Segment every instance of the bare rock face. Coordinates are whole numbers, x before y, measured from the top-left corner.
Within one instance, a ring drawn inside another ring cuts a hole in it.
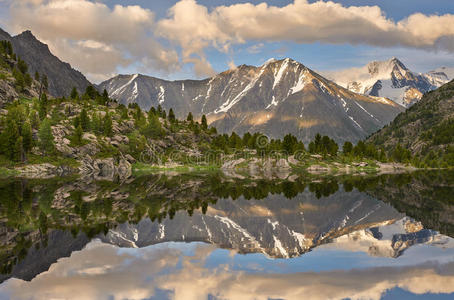
[[[30,31],[26,31],[16,36],[12,37],[1,29],[0,40],[10,40],[13,45],[14,51],[16,54],[28,64],[30,74],[34,74],[36,70],[41,74],[46,74],[48,78],[49,88],[49,93],[53,96],[57,97],[68,96],[74,86],[82,93],[90,83],[83,74],[73,68],[67,63],[63,62],[51,53],[48,46],[39,41]]]
[[[14,99],[17,99],[18,95],[12,83],[5,80],[0,80],[0,108],[3,108],[5,105],[14,101]]]

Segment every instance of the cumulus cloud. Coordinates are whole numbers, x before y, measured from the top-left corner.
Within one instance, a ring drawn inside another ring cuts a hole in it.
[[[168,18],[158,21],[157,32],[162,36],[172,41],[182,47],[185,59],[194,55],[204,58],[204,49],[209,46],[214,47],[223,52],[228,52],[232,45],[249,41],[290,41],[298,43],[309,43],[318,42],[334,44],[365,44],[374,46],[387,47],[403,46],[412,48],[435,49],[441,49],[454,52],[454,15],[448,14],[441,16],[428,16],[417,13],[396,23],[385,16],[384,12],[377,6],[357,6],[346,7],[338,3],[321,1],[310,3],[305,0],[296,0],[292,3],[282,7],[273,6],[263,3],[256,5],[249,3],[236,4],[228,6],[219,6],[210,11],[204,6],[199,4],[194,0],[181,0],[171,8]],[[258,50],[251,47],[252,52]]]
[[[30,29],[41,39],[49,44],[50,48],[58,57],[70,62],[91,78],[98,81],[116,73],[118,67],[125,67],[133,63],[141,62],[145,68],[170,72],[177,70],[180,67],[176,50],[167,49],[160,44],[153,35],[154,25],[154,12],[139,6],[129,6],[115,5],[112,9],[103,3],[84,0],[25,0],[13,2],[10,7],[12,27],[15,31]]]
[[[288,41],[297,43],[360,44],[382,47],[403,47],[430,50],[441,50],[454,53],[454,14],[436,15],[413,14],[397,22],[387,17],[378,6],[347,6],[329,1],[308,2],[307,0],[298,0],[281,7],[269,5],[265,3],[258,4],[244,3],[209,8],[192,0],[180,0],[170,8],[166,17],[156,21],[152,11],[136,5],[115,5],[112,9],[100,1],[80,0],[23,0],[12,1],[10,5],[12,26],[16,31],[30,28],[42,39],[48,42],[56,54],[73,63],[83,71],[98,77],[115,72],[118,67],[129,65],[134,62],[142,65],[143,69],[170,72],[178,71],[182,64],[192,64],[194,71],[199,77],[213,75],[214,71],[206,55],[206,51],[213,48],[230,56],[233,45],[249,42],[259,45],[266,42]],[[261,47],[251,47],[249,51],[258,52]],[[83,60],[76,55],[85,51]],[[88,47],[94,45],[96,41],[100,47]],[[103,69],[98,68],[102,62]]]
[[[133,299],[142,299],[157,296],[164,291],[169,298],[178,300],[205,299],[212,295],[222,299],[267,299],[271,298],[294,299],[342,299],[346,298],[359,299],[379,299],[386,290],[399,287],[415,294],[434,293],[454,293],[454,263],[439,264],[429,263],[417,266],[383,267],[374,267],[362,269],[325,271],[321,272],[304,272],[287,274],[277,273],[265,273],[233,270],[229,265],[206,266],[206,260],[217,247],[210,245],[198,245],[190,255],[181,249],[164,245],[135,249],[121,250],[117,247],[96,241],[88,245],[86,249],[74,253],[68,258],[62,258],[47,271],[29,282],[14,279],[8,281],[0,287],[0,293],[15,299]]]

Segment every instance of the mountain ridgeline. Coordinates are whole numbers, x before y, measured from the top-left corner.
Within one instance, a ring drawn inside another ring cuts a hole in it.
[[[241,135],[247,132],[262,132],[272,138],[281,138],[289,132],[307,144],[318,133],[332,137],[336,142],[357,141],[364,138],[387,124],[399,113],[403,111],[402,107],[387,99],[371,97],[354,93],[326,79],[298,62],[287,58],[282,60],[270,60],[260,67],[242,65],[234,69],[223,72],[213,77],[203,80],[168,81],[141,75],[119,75],[99,85],[100,90],[106,89],[110,96],[123,104],[138,103],[144,110],[160,105],[167,110],[173,108],[177,117],[183,118],[191,111],[197,119],[206,114],[209,124],[217,128],[219,133],[228,133],[235,132]]]
[[[327,72],[327,76],[340,85],[354,92],[367,95],[379,97],[386,97],[405,107],[409,107],[421,99],[424,93],[435,89],[448,82],[454,78],[453,70],[449,68],[442,68],[423,74],[419,74],[410,70],[397,58],[393,58],[386,61],[374,61],[361,68],[355,68],[332,72]]]
[[[40,74],[46,74],[48,79],[48,90],[49,94],[55,97],[61,97],[69,95],[73,87],[76,87],[79,91],[83,91],[91,84],[82,73],[74,69],[67,63],[63,62],[57,57],[51,53],[47,45],[39,41],[30,31],[26,31],[16,36],[12,36],[0,28],[0,40],[6,40],[12,43],[16,55],[22,59],[28,64],[30,73],[33,74],[37,72]]]
[[[449,166],[454,164],[454,80],[446,84],[436,90],[426,93],[422,99],[417,103],[404,112],[398,115],[392,123],[370,137],[367,141],[385,149],[394,149],[397,147],[402,147],[408,149],[414,155],[421,157],[423,165],[435,167],[442,166]]]

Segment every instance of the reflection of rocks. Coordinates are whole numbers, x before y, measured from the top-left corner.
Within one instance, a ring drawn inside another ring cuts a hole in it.
[[[84,177],[88,177],[92,176],[96,180],[105,179],[109,180],[113,180],[117,175],[121,179],[126,179],[132,175],[132,167],[131,163],[124,158],[119,159],[118,162],[113,158],[97,159],[93,159],[89,156],[87,156],[82,160],[82,164],[79,168],[80,173]]]
[[[42,164],[28,165],[21,167],[16,168],[16,171],[19,172],[19,175],[29,178],[38,178],[42,179],[47,178],[51,178],[57,176],[64,176],[68,175],[72,173],[72,168],[65,166],[57,166],[47,163]]]

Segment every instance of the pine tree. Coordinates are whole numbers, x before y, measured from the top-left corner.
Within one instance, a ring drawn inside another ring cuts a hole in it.
[[[151,115],[157,115],[157,112],[155,108],[153,107],[151,107],[148,113],[149,118]]]
[[[203,130],[206,130],[208,128],[207,119],[205,115],[202,115],[201,124]]]
[[[73,120],[73,124],[74,128],[75,128],[79,127],[81,122],[80,121],[80,116],[76,116]]]
[[[90,118],[88,116],[87,112],[85,108],[84,107],[81,111],[80,116],[80,124],[83,130],[84,131],[88,131],[90,127]]]
[[[16,156],[15,142],[19,139],[19,135],[20,136],[18,127],[15,121],[10,118],[6,121],[6,126],[1,135],[1,139],[2,143],[1,148],[3,152],[10,160],[14,160]]]
[[[31,74],[26,73],[24,76],[24,83],[26,87],[30,87],[32,83],[32,79],[30,75]]]
[[[33,145],[33,141],[32,128],[29,122],[25,122],[22,128],[23,145],[23,149],[25,153],[27,153],[32,149]]]
[[[20,71],[15,68],[13,71],[13,76],[15,79],[15,88],[19,91],[23,91],[23,90],[25,86],[25,81],[24,76]]]
[[[152,138],[157,138],[162,136],[163,132],[162,126],[160,122],[158,117],[156,115],[152,115],[149,119],[147,124],[142,128],[141,132],[145,137]]]
[[[189,112],[187,116],[187,119],[186,120],[191,123],[193,122],[193,117],[192,112]]]
[[[89,99],[95,99],[98,94],[97,90],[91,85],[90,85],[86,87],[85,95],[87,95]]]
[[[83,130],[80,124],[76,129],[74,133],[74,140],[73,140],[76,145],[80,145],[82,144]]]
[[[17,161],[23,162],[25,159],[23,145],[23,140],[22,136],[19,136],[14,145],[14,160]]]
[[[44,93],[41,95],[41,99],[39,102],[39,114],[40,120],[42,120],[46,118],[47,114],[47,105],[48,101],[46,93]]]
[[[40,80],[40,76],[38,71],[36,71],[34,77],[35,80],[39,82]]]
[[[36,111],[32,111],[30,115],[30,123],[32,128],[34,129],[38,129],[40,124],[40,119],[38,113]]]
[[[41,150],[45,153],[48,153],[53,151],[54,147],[54,137],[52,133],[51,125],[50,120],[46,118],[42,122],[39,129],[38,133],[39,141],[39,146]]]
[[[43,86],[44,91],[47,91],[48,89],[48,79],[46,74],[43,74],[41,78],[42,88]]]
[[[282,145],[284,151],[291,155],[295,152],[298,141],[296,137],[291,134],[288,134],[284,136],[284,137]]]
[[[343,148],[343,154],[345,155],[349,155],[351,154],[353,150],[353,146],[351,142],[347,141],[345,143],[344,141]]]
[[[18,58],[18,61],[17,66],[19,70],[22,74],[26,74],[28,71],[28,65],[20,58]]]
[[[109,97],[108,93],[106,89],[105,90],[104,88],[102,97],[104,101],[104,105],[108,103],[109,101]]]
[[[170,108],[168,116],[168,118],[170,122],[174,122],[176,119],[175,115],[172,108]]]
[[[93,131],[96,133],[102,133],[103,131],[102,126],[102,122],[100,116],[96,113],[95,112],[92,116],[92,123],[91,121],[92,126],[91,126]]]
[[[110,115],[107,111],[106,113],[103,122],[103,126],[104,134],[107,136],[111,136],[112,134],[112,120]]]
[[[76,88],[77,87],[73,87],[72,91],[71,92],[70,97],[73,101],[74,100],[78,99],[79,95],[78,96],[78,92]]]
[[[129,119],[128,109],[125,107],[124,106],[121,110],[121,119],[124,120]]]

